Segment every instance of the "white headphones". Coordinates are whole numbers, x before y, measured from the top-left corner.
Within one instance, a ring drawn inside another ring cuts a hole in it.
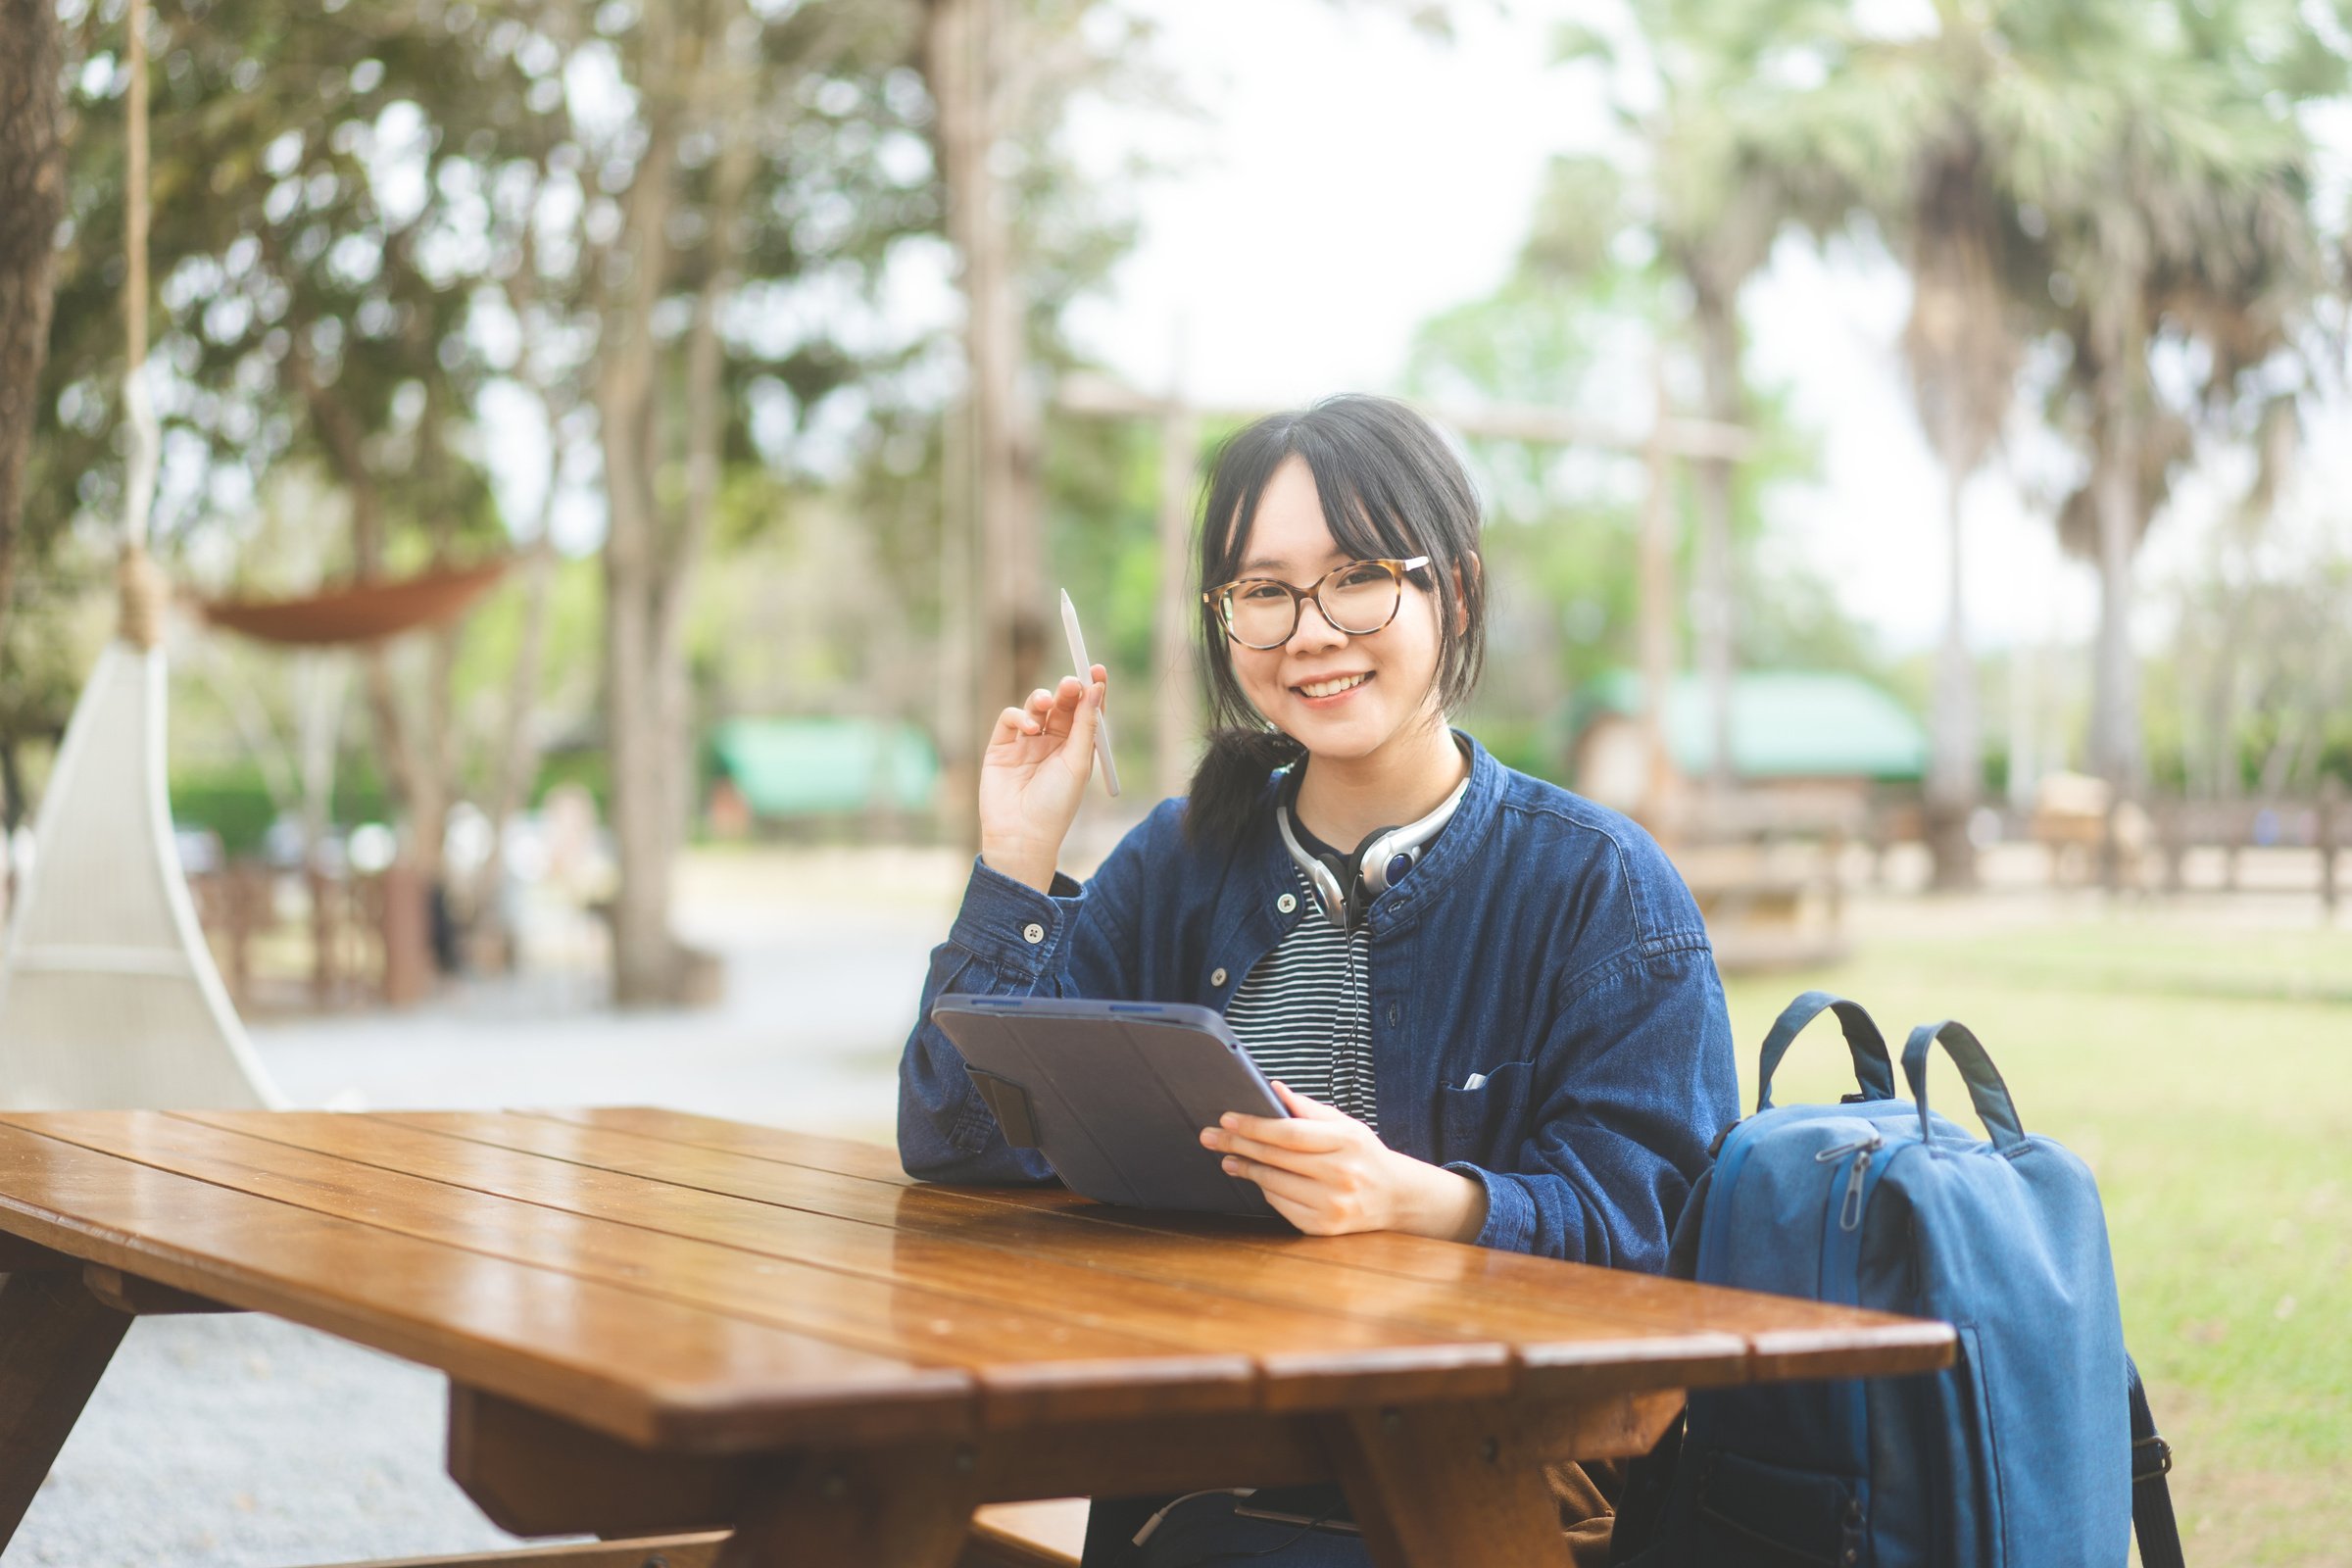
[[[1295,801],[1304,773],[1293,763],[1276,800],[1277,826],[1290,857],[1309,880],[1329,920],[1342,930],[1349,931],[1362,922],[1373,901],[1402,880],[1417,862],[1425,846],[1443,829],[1463,800],[1470,782],[1468,774],[1434,810],[1406,826],[1379,828],[1362,840],[1351,857],[1334,856],[1328,862],[1303,848],[1293,826]]]

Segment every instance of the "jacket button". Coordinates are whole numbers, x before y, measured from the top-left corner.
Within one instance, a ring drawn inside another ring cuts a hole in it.
[[[1221,987],[1225,984],[1228,977],[1228,971],[1221,966],[1212,970],[1209,980],[1211,987]]]
[[[1025,941],[1032,945],[1042,944],[1046,933],[1041,923],[1031,922],[1024,927],[1022,934]]]
[[[1288,914],[1295,911],[1298,906],[1298,901],[1295,895],[1286,892],[1280,896],[1276,902],[1277,907],[1281,913]]]
[[[1387,1004],[1385,1011],[1385,1019],[1387,1024],[1392,1027],[1396,1025],[1398,1018],[1398,1005],[1393,1002]]]

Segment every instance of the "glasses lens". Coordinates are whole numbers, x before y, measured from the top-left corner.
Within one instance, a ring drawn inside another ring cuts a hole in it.
[[[1253,647],[1270,647],[1288,641],[1295,629],[1296,601],[1283,585],[1265,581],[1250,581],[1236,585],[1223,596],[1223,609],[1227,625],[1239,640]]]
[[[1351,634],[1367,634],[1384,628],[1396,612],[1399,592],[1398,582],[1386,566],[1376,563],[1358,562],[1339,568],[1321,583],[1317,595],[1326,614],[1340,631]]]

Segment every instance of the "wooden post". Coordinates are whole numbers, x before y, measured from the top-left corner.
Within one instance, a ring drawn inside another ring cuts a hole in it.
[[[380,917],[383,962],[381,989],[384,1005],[403,1009],[423,1002],[433,990],[434,972],[427,913],[427,890],[416,870],[404,857],[385,868],[378,879],[382,905]]]
[[[2316,836],[2320,859],[2320,893],[2325,916],[2331,922],[2339,904],[2338,851],[2344,816],[2341,783],[2334,775],[2324,775],[2321,782],[2317,813]]]
[[[1667,431],[1670,414],[1662,360],[1653,368],[1655,411],[1644,452],[1648,486],[1642,514],[1640,550],[1640,646],[1642,685],[1641,724],[1648,762],[1641,819],[1653,834],[1664,840],[1673,766],[1666,730],[1666,712],[1673,665],[1674,585],[1669,489],[1672,475]]]

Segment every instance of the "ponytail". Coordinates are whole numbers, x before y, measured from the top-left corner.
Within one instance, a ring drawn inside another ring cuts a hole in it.
[[[1221,726],[1210,733],[1205,753],[1192,778],[1184,818],[1186,837],[1195,845],[1227,848],[1246,842],[1258,821],[1259,807],[1269,778],[1275,769],[1300,760],[1306,754],[1300,743],[1277,729]]]

